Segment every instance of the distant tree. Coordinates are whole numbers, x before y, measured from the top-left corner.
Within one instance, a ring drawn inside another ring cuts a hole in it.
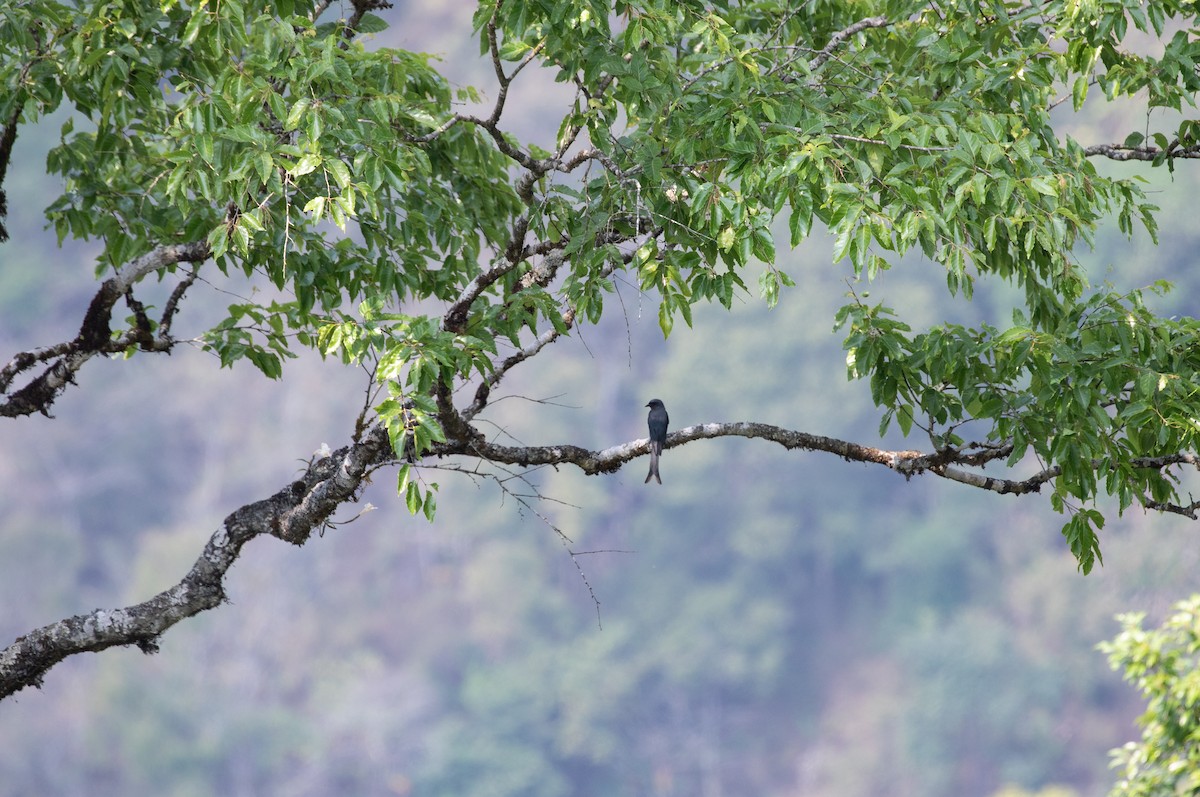
[[[1115,797],[1162,797],[1200,792],[1200,740],[1196,736],[1200,713],[1200,594],[1176,604],[1174,613],[1157,629],[1143,629],[1144,613],[1134,613],[1118,616],[1123,631],[1112,641],[1101,645],[1114,669],[1122,670],[1127,681],[1133,683],[1148,701],[1147,710],[1139,720],[1143,730],[1141,742],[1131,742],[1113,752],[1113,765],[1121,775],[1111,794]]]
[[[775,267],[777,218],[793,247],[822,225],[836,237],[834,257],[853,279],[868,281],[911,251],[942,268],[950,294],[969,299],[977,279],[996,277],[1020,288],[1021,304],[1008,327],[944,325],[914,332],[896,311],[853,293],[829,317],[845,334],[849,377],[867,380],[883,421],[926,438],[926,449],[895,451],[747,421],[675,429],[668,448],[718,436],[752,437],[1002,493],[1048,492],[1083,572],[1099,558],[1097,498],[1195,517],[1200,502],[1180,497],[1179,473],[1198,464],[1197,322],[1158,316],[1137,292],[1121,294],[1089,285],[1071,253],[1107,217],[1155,232],[1153,211],[1134,180],[1101,176],[1091,159],[1107,158],[1157,167],[1200,156],[1197,121],[1086,145],[1058,137],[1051,120],[1096,93],[1109,100],[1135,94],[1151,108],[1190,108],[1200,83],[1191,3],[967,2],[480,2],[474,25],[495,81],[487,90],[453,89],[425,54],[363,46],[363,36],[381,31],[384,0],[352,0],[349,19],[334,19],[327,1],[15,0],[0,7],[0,179],[20,129],[63,107],[70,112],[46,166],[66,184],[46,215],[60,237],[99,242],[99,286],[74,338],[14,354],[0,371],[0,415],[48,414],[82,367],[100,355],[168,352],[181,343],[174,320],[198,280],[217,285],[238,272],[270,281],[277,298],[230,303],[227,318],[196,337],[226,366],[246,358],[270,378],[282,378],[284,361],[304,347],[367,366],[380,393],[358,420],[356,434],[273,495],[232,511],[179,584],[137,605],[72,617],[28,633],[0,653],[0,698],[32,684],[69,654],[134,643],[149,652],[172,624],[223,602],[223,577],[247,541],[263,534],[301,545],[381,467],[394,468],[409,511],[433,516],[437,488],[420,473],[436,457],[511,468],[570,464],[591,475],[612,472],[648,451],[645,438],[594,451],[561,440],[509,446],[482,431],[491,393],[509,373],[601,314],[618,278],[658,294],[664,335],[700,301],[730,302],[753,284],[770,305],[796,280]],[[549,67],[572,91],[550,150],[520,141],[510,131],[505,101],[534,64]],[[138,299],[148,278],[174,286],[161,310]],[[1159,55],[1131,53],[1125,42],[1159,38]]]

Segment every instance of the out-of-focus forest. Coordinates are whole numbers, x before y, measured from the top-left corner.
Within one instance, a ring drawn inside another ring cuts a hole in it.
[[[643,485],[642,460],[612,476],[546,469],[500,488],[452,468],[421,473],[440,485],[436,523],[410,517],[385,471],[365,497],[376,509],[342,521],[303,548],[256,540],[232,572],[229,606],[185,622],[165,636],[157,656],[124,649],[69,660],[0,708],[0,795],[773,795],[803,797],[1104,794],[1112,782],[1107,751],[1135,737],[1139,700],[1094,647],[1117,632],[1116,612],[1146,610],[1153,619],[1200,585],[1194,523],[1135,511],[1110,521],[1103,534],[1104,567],[1080,576],[1045,498],[997,495],[729,437],[671,449],[663,455],[663,487]],[[178,580],[225,513],[279,488],[323,443],[345,439],[367,391],[367,375],[313,356],[290,363],[276,384],[245,364],[226,371],[196,346],[164,357],[92,363],[46,417],[0,423],[0,635],[6,639],[76,612],[139,601]],[[779,263],[800,283],[770,312],[757,297],[696,311],[695,326],[661,339],[654,297],[621,284],[619,309],[556,345],[574,354],[512,374],[493,401],[501,431],[519,441],[600,447],[645,436],[645,402],[663,398],[676,428],[704,421],[756,420],[871,444],[879,423],[865,385],[848,381],[830,310],[849,287],[819,235]],[[62,118],[21,137],[9,182],[11,241],[0,247],[0,349],[8,353],[72,336],[94,291],[92,251],[80,244],[59,249],[40,212],[56,193],[42,166]],[[1166,310],[1195,315],[1197,228],[1189,204],[1200,182],[1188,166],[1153,172],[1163,243],[1103,232],[1095,251],[1077,253],[1094,279],[1129,289],[1166,276],[1180,287],[1161,300]],[[378,43],[438,53],[455,82],[494,90],[470,32],[471,2],[396,7]],[[904,310],[913,324],[1006,319],[1006,287],[980,283],[974,301],[950,303],[941,271],[914,259],[861,290]],[[555,135],[556,87],[547,78],[508,99],[526,139]],[[1103,141],[1136,123],[1064,110],[1063,134]],[[211,285],[179,314],[175,330],[204,329],[230,297]],[[584,578],[555,528],[571,539]]]

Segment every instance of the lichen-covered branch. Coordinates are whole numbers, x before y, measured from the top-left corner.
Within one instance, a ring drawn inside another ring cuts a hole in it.
[[[1200,146],[1196,145],[1188,146],[1181,146],[1175,142],[1164,150],[1156,146],[1148,145],[1130,146],[1111,144],[1100,144],[1090,146],[1084,149],[1085,155],[1089,157],[1099,156],[1118,161],[1148,161],[1152,162],[1159,158],[1176,159],[1193,159],[1200,158]]]
[[[39,686],[46,672],[69,655],[134,644],[149,654],[156,651],[159,637],[181,620],[221,605],[226,599],[224,578],[249,540],[267,535],[300,546],[344,504],[356,501],[367,473],[397,461],[385,429],[377,424],[359,441],[311,463],[303,475],[267,498],[246,505],[231,513],[208,541],[192,568],[176,585],[137,605],[74,616],[29,632],[0,652],[0,700],[28,686]],[[1058,475],[1057,467],[1045,469],[1024,480],[997,478],[959,467],[978,461],[978,452],[889,450],[762,423],[730,422],[692,425],[668,435],[666,448],[677,448],[702,440],[731,436],[767,440],[788,449],[828,453],[848,461],[880,465],[908,477],[927,473],[992,492],[1019,495],[1035,492]],[[508,446],[492,443],[464,422],[456,430],[462,433],[430,448],[425,462],[450,456],[522,467],[573,465],[589,476],[613,472],[649,451],[647,439],[631,440],[597,451],[569,444],[534,446]],[[1138,459],[1136,466],[1161,469],[1177,465],[1198,466],[1193,454]],[[1194,517],[1197,507],[1144,503],[1147,507]]]
[[[169,334],[170,325],[183,293],[194,279],[194,274],[185,278],[171,295],[157,331],[152,331],[143,311],[131,293],[133,286],[148,274],[181,262],[201,262],[209,257],[208,245],[202,242],[161,246],[129,262],[112,277],[104,281],[90,303],[79,332],[73,340],[16,354],[0,371],[0,416],[15,417],[39,412],[48,415],[50,407],[86,362],[98,355],[120,352],[134,345],[149,351],[169,351],[175,343]],[[114,306],[124,296],[139,323],[133,328],[114,336],[111,327]],[[50,363],[43,371],[19,389],[10,392],[13,382],[19,375],[36,367],[40,363]]]
[[[344,503],[355,500],[367,472],[392,458],[386,433],[378,426],[359,443],[346,447],[310,464],[303,476],[267,498],[245,505],[228,516],[210,539],[188,573],[174,586],[137,605],[107,610],[101,609],[61,620],[21,636],[0,653],[0,700],[28,686],[39,686],[46,672],[68,656],[134,644],[147,653],[156,652],[159,637],[178,622],[224,603],[226,597],[224,578],[248,542],[258,536],[272,536],[300,546]]]

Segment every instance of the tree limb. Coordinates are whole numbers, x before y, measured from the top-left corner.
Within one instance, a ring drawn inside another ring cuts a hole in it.
[[[844,29],[834,33],[824,48],[816,54],[809,64],[810,71],[815,72],[821,69],[843,43],[852,36],[866,29],[886,27],[891,24],[887,17],[877,16],[860,20]]]
[[[224,579],[246,543],[258,536],[269,535],[300,546],[344,503],[355,499],[368,471],[392,458],[386,431],[376,426],[361,443],[346,447],[310,464],[304,475],[268,498],[243,506],[228,516],[208,541],[198,559],[179,583],[140,604],[111,610],[99,609],[52,623],[20,637],[0,653],[0,700],[28,686],[40,687],[45,672],[70,655],[118,646],[136,645],[146,653],[157,652],[158,637],[180,621],[223,604],[225,600]]]
[[[900,463],[925,456],[919,451],[889,451],[836,439],[754,422],[733,422],[729,423],[708,423],[691,426],[669,434],[665,448],[673,448],[696,440],[733,436],[765,439],[778,443],[788,449],[802,449],[832,453],[847,460],[880,464],[895,470],[900,470]],[[627,462],[649,452],[648,439],[639,439],[598,451],[592,451],[571,445],[535,446],[506,446],[476,441],[464,448],[451,442],[433,449],[437,453],[473,454],[486,460],[524,466],[573,464],[588,475],[614,472]]]
[[[1101,156],[1118,161],[1153,161],[1160,157],[1191,159],[1200,158],[1200,145],[1181,147],[1177,141],[1171,144],[1166,150],[1153,146],[1130,146],[1111,144],[1092,145],[1084,149],[1084,154],[1089,157]]]
[[[26,634],[0,652],[0,701],[27,686],[40,686],[46,672],[69,655],[134,644],[147,653],[157,652],[158,637],[180,621],[225,602],[224,578],[249,540],[266,535],[300,546],[343,504],[356,501],[369,472],[397,461],[385,428],[376,424],[360,440],[310,464],[304,474],[269,497],[236,509],[210,538],[196,562],[178,584],[141,603],[123,608],[95,611],[61,620]],[[666,448],[675,448],[694,441],[724,437],[761,438],[789,448],[830,453],[849,461],[881,465],[909,477],[927,472],[957,482],[1003,494],[1033,493],[1060,473],[1057,467],[1047,468],[1024,480],[993,478],[954,466],[978,461],[980,452],[949,450],[928,453],[912,450],[887,450],[762,423],[734,422],[695,424],[668,435]],[[649,453],[649,440],[637,439],[594,452],[575,445],[505,446],[490,442],[464,422],[445,431],[463,434],[431,447],[428,457],[463,456],[489,462],[527,467],[569,464],[590,475],[614,472],[633,459]],[[1134,467],[1163,468],[1183,464],[1200,467],[1200,459],[1191,453],[1135,459]],[[1198,503],[1183,507],[1145,502],[1146,507],[1195,517]]]
[[[49,416],[49,408],[87,361],[98,355],[123,351],[134,344],[147,350],[167,351],[174,345],[169,336],[170,324],[183,293],[196,277],[190,275],[173,291],[156,335],[151,332],[148,322],[116,336],[112,335],[111,324],[113,309],[118,300],[125,296],[136,316],[140,306],[131,296],[132,286],[148,274],[180,262],[201,262],[210,255],[207,243],[197,243],[161,246],[129,262],[112,277],[104,281],[90,303],[79,332],[74,340],[39,349],[17,353],[0,372],[0,397],[8,395],[0,404],[0,416],[13,417],[40,412]],[[10,394],[9,389],[15,377],[42,362],[52,362],[45,370],[23,387]]]
[[[13,85],[19,87],[11,98],[12,108],[0,131],[0,244],[6,241],[10,238],[5,223],[7,216],[7,195],[4,184],[18,132],[18,127],[25,104],[28,99],[28,92],[24,87],[34,63],[34,59],[24,63]],[[37,43],[36,55],[39,59],[46,53],[41,34],[41,24],[33,26],[32,32]]]
[[[22,104],[17,102],[14,107],[9,119],[5,121],[3,128],[0,128],[0,244],[9,239],[9,234],[5,224],[7,217],[7,195],[3,186],[13,147],[15,143]]]

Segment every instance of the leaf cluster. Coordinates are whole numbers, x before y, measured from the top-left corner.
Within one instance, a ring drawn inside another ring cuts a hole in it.
[[[1177,603],[1173,614],[1158,628],[1143,628],[1144,614],[1134,613],[1118,616],[1123,630],[1114,640],[1099,646],[1114,669],[1122,670],[1125,676],[1148,700],[1147,710],[1138,720],[1143,729],[1141,742],[1131,742],[1113,752],[1113,765],[1121,775],[1111,794],[1122,797],[1148,797],[1195,793],[1200,787],[1200,734],[1196,726],[1200,712],[1200,595]]]

